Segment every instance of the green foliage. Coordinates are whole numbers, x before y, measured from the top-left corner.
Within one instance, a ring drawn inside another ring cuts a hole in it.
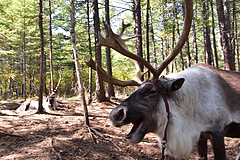
[[[8,92],[11,79],[16,87],[13,89],[14,94],[20,96],[21,87],[23,83],[23,70],[22,66],[23,46],[25,49],[27,82],[32,77],[32,71],[35,70],[34,79],[37,86],[39,83],[39,71],[40,49],[40,43],[38,21],[38,0],[0,0],[0,13],[1,17],[0,22],[0,92]],[[71,96],[75,94],[76,84],[75,67],[70,39],[70,25],[69,0],[56,0],[52,2],[52,19],[53,41],[53,54],[54,82],[56,87],[59,77],[58,71],[63,70],[61,85],[59,87],[60,95]],[[182,1],[158,0],[150,0],[151,8],[151,17],[157,54],[157,63],[159,64],[163,58],[171,52],[173,44],[173,31],[175,31],[175,43],[178,39],[177,26],[178,23],[180,32],[183,26],[183,16]],[[86,6],[85,1],[75,1],[76,13],[76,26],[75,30],[76,34],[77,46],[82,73],[82,76],[86,89],[88,85],[88,79],[89,69],[85,63],[89,58]],[[132,25],[126,29],[122,38],[127,38],[135,36],[134,31],[134,24],[132,10],[132,1],[110,1],[110,10],[111,26],[115,33],[120,33],[122,20],[124,20],[125,24],[129,23]],[[111,49],[113,77],[123,80],[127,80],[134,79],[135,73],[135,68],[130,59],[123,56]],[[201,1],[194,0],[194,20],[196,28],[199,62],[204,62],[204,50],[203,25],[201,11]],[[44,34],[46,62],[46,88],[49,88],[50,80],[49,26],[49,14],[48,1],[44,1]],[[143,51],[145,58],[146,47],[146,0],[141,0],[142,15],[143,39]],[[105,18],[104,4],[104,0],[99,0],[99,11],[101,20]],[[194,64],[193,53],[193,31],[189,36],[190,53],[192,58],[190,63]],[[135,39],[125,42],[129,50],[134,53],[136,52],[135,43]],[[219,33],[216,9],[216,5],[214,4],[215,31],[217,40],[219,39],[218,35]],[[94,58],[94,45],[93,20],[90,18],[91,28],[92,53]],[[150,64],[154,63],[152,38],[150,38]],[[106,59],[104,46],[102,48],[102,55],[103,68],[106,68]],[[176,59],[177,71],[181,71],[181,60],[179,55]],[[240,24],[239,11],[239,3],[236,3],[236,15],[238,24]],[[187,61],[186,50],[183,47],[183,56],[186,69]],[[222,57],[218,47],[217,49],[221,68],[223,65]],[[213,28],[211,15],[206,24]],[[27,94],[29,94],[32,88],[31,85],[27,83]],[[102,33],[104,34],[104,29],[101,23]],[[90,15],[92,18],[92,9],[90,8]],[[25,39],[25,47],[23,42]]]

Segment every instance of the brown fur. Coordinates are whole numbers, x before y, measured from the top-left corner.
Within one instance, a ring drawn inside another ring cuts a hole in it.
[[[207,67],[214,71],[219,77],[219,82],[221,85],[225,95],[226,99],[226,101],[229,107],[232,112],[240,111],[240,72],[229,71],[218,69],[212,66],[205,64],[199,64],[200,66]]]

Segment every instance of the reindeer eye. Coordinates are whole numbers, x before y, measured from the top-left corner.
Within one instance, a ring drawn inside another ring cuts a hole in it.
[[[157,92],[157,90],[151,90],[151,92],[150,90],[148,94],[150,95],[158,93]]]
[[[149,89],[151,90],[146,91],[144,95],[145,98],[149,98],[147,97],[152,96],[156,94],[157,92],[157,90],[153,89]]]

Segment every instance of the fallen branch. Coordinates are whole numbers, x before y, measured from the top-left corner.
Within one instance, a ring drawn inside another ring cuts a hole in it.
[[[120,151],[124,154],[128,156],[130,159],[134,160],[134,158],[132,158],[129,154],[125,152],[115,143],[111,140],[112,138],[112,137],[105,135],[94,129],[88,126],[87,127],[89,131],[90,133],[91,131],[91,135],[92,134],[96,137],[97,137],[103,141],[103,140],[107,141],[111,143]]]
[[[53,142],[54,138],[51,138],[50,142],[50,146],[52,150],[57,156],[59,160],[62,160],[63,159],[60,153],[56,151],[56,149],[54,147]]]
[[[83,158],[87,156],[87,155],[90,151],[91,150],[87,150],[82,156]]]
[[[89,127],[87,127],[92,141],[94,144],[97,144],[95,137],[95,136],[91,130],[91,128]]]
[[[26,137],[24,135],[16,134],[7,132],[1,129],[0,130],[0,134],[8,135],[9,136],[20,137],[21,138]]]

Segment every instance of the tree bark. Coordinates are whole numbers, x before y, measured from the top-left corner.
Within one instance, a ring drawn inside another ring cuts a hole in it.
[[[216,43],[215,28],[214,16],[213,7],[213,3],[214,2],[210,1],[211,8],[212,20],[212,28],[213,42],[214,53],[215,59],[215,65],[218,69],[219,67],[218,62],[217,47]]]
[[[45,58],[44,53],[44,41],[43,24],[43,19],[42,17],[43,13],[42,8],[43,10],[42,4],[42,0],[39,0],[39,15],[38,13],[39,21],[40,36],[41,40],[41,51],[40,68],[40,78],[39,95],[39,102],[38,113],[43,113],[43,111],[44,113],[42,104],[43,100],[43,88],[44,90],[43,86],[44,82],[43,81],[43,70],[44,56]]]
[[[89,8],[89,0],[87,0],[87,24],[88,40],[88,45],[89,55],[89,59],[92,59],[92,52],[91,43],[90,28],[90,22],[89,18],[90,20],[89,11],[90,13]],[[89,105],[92,101],[92,69],[93,68],[89,67],[89,98],[88,103]]]
[[[111,55],[110,48],[108,47],[106,47],[106,51],[107,67],[107,72],[111,77],[112,75],[112,68],[111,59]],[[109,8],[109,0],[105,0],[105,17],[108,24],[110,26]],[[108,96],[111,97],[115,97],[114,89],[113,84],[108,83]],[[106,37],[110,36],[109,35],[108,31],[106,29]]]
[[[170,49],[169,44],[169,40],[167,37],[165,40],[165,57],[169,56],[168,55],[169,52],[170,54],[169,49]],[[167,65],[165,69],[166,71],[166,75],[170,74],[169,73],[169,65]],[[163,61],[165,59],[164,57]]]
[[[239,57],[240,59],[239,55],[240,57],[239,52],[239,40],[238,27],[237,29],[238,25],[237,20],[235,15],[235,31],[236,43],[237,41],[236,45],[237,51],[236,49],[237,55],[237,61],[238,71],[240,71],[240,60]],[[234,2],[235,4],[235,0],[233,0]]]
[[[101,48],[98,46],[96,44],[98,44],[99,40],[98,34],[100,31],[99,10],[98,12],[98,0],[94,0],[93,3],[93,12],[94,26],[95,44],[95,59],[97,65],[101,67],[102,66],[101,57]],[[96,71],[96,98],[98,102],[106,101],[107,99],[106,97],[104,88],[102,79]]]
[[[224,56],[224,68],[228,70],[235,70],[235,58],[232,50],[231,43],[231,27],[230,23],[229,14],[228,0],[216,0],[217,6],[218,17],[219,23],[220,32],[221,36],[222,48]]]
[[[172,50],[174,47],[176,42],[175,41],[175,31],[176,25],[177,24],[173,23],[172,28]],[[174,19],[172,20],[176,21],[175,17],[176,18],[175,14],[176,16],[176,10],[177,12],[176,7],[175,1],[173,1],[173,11]],[[172,71],[171,71],[173,74],[174,70],[174,64],[176,68],[175,61],[176,63],[176,59],[175,59],[171,62],[172,64]],[[177,69],[176,70],[177,72]]]
[[[151,24],[151,29],[150,29],[152,41],[153,48],[154,60],[154,68],[155,68],[159,67],[157,65],[157,58],[156,47],[154,35],[153,24],[152,26],[153,22],[152,20],[153,18],[152,19],[151,9],[150,12],[151,20],[150,18],[151,21],[150,26]]]
[[[232,3],[232,16],[233,14],[232,19],[232,32],[231,30],[232,37],[232,42],[231,40],[232,47],[233,55],[235,55],[235,44],[236,46],[234,35],[235,26],[236,12],[235,4],[235,0],[233,0]]]
[[[26,40],[26,25],[25,18],[24,16],[24,20],[23,33],[23,38],[22,53],[22,67],[23,77],[22,92],[23,99],[27,100],[26,99],[26,54],[25,49],[26,43],[25,38]],[[24,6],[25,4],[25,0],[24,1]]]
[[[186,47],[187,59],[187,63],[188,67],[191,67],[191,59],[190,50],[189,43],[189,39],[187,39],[186,43]]]
[[[147,56],[147,62],[151,63],[150,62],[150,55],[149,51],[150,53],[149,48],[149,14],[150,4],[149,0],[147,0],[147,4],[146,15],[146,48],[147,54],[146,52]],[[150,71],[148,71],[148,78],[150,78]]]
[[[180,52],[181,66],[182,70],[184,70],[184,62],[182,50]],[[177,29],[178,37],[180,37],[180,33],[178,20],[176,20],[177,22],[176,21],[177,25]]]
[[[72,48],[74,56],[76,72],[78,85],[79,90],[81,95],[82,103],[84,111],[85,118],[85,122],[87,126],[90,126],[88,115],[88,111],[85,96],[85,91],[82,80],[81,75],[80,66],[79,62],[77,48],[76,48],[75,31],[75,26],[76,22],[75,15],[75,11],[74,0],[70,0],[70,11],[71,27],[70,31],[71,37]]]
[[[141,6],[140,2],[142,1],[138,0],[133,0],[134,8],[134,15],[135,27],[134,29],[136,37],[137,35],[136,41],[137,55],[141,57],[143,57],[142,46],[142,32],[141,23],[142,25],[141,20]],[[143,73],[143,65],[141,64],[139,64],[141,70]]]
[[[239,62],[240,64],[239,59],[239,46],[238,31],[238,27],[236,15],[236,4],[235,0],[233,0],[233,16],[232,25],[233,39],[234,37],[233,46],[234,53],[235,51],[237,55],[237,62],[236,60],[237,67],[238,72],[240,69]],[[234,54],[235,56],[235,53]]]
[[[202,20],[204,32],[204,46],[206,52],[207,52],[206,56],[207,54],[207,63],[210,65],[212,65],[212,50],[211,45],[210,34],[210,30],[208,22],[209,20],[209,15],[206,11],[210,10],[208,8],[208,1],[202,0]]]
[[[240,60],[239,47],[239,37],[237,32],[236,30],[236,34],[237,46],[237,59],[238,71],[240,71]]]
[[[190,67],[191,65],[191,58],[189,44],[189,39],[187,38],[185,46],[186,50],[187,58],[187,66]],[[183,10],[184,20],[185,18],[185,13],[184,4],[183,6]]]
[[[195,8],[195,13],[196,13],[195,16],[193,16],[192,31],[193,29],[193,47],[194,59],[194,63],[197,64],[198,62],[198,51],[197,42],[197,38],[195,24],[195,18],[193,17],[198,17],[196,15],[197,15],[197,11]]]
[[[54,79],[53,68],[52,53],[53,55],[52,50],[52,19],[51,15],[52,17],[51,4],[51,0],[49,0],[49,43],[50,59],[50,68],[51,84],[51,92],[55,91],[54,90]]]

